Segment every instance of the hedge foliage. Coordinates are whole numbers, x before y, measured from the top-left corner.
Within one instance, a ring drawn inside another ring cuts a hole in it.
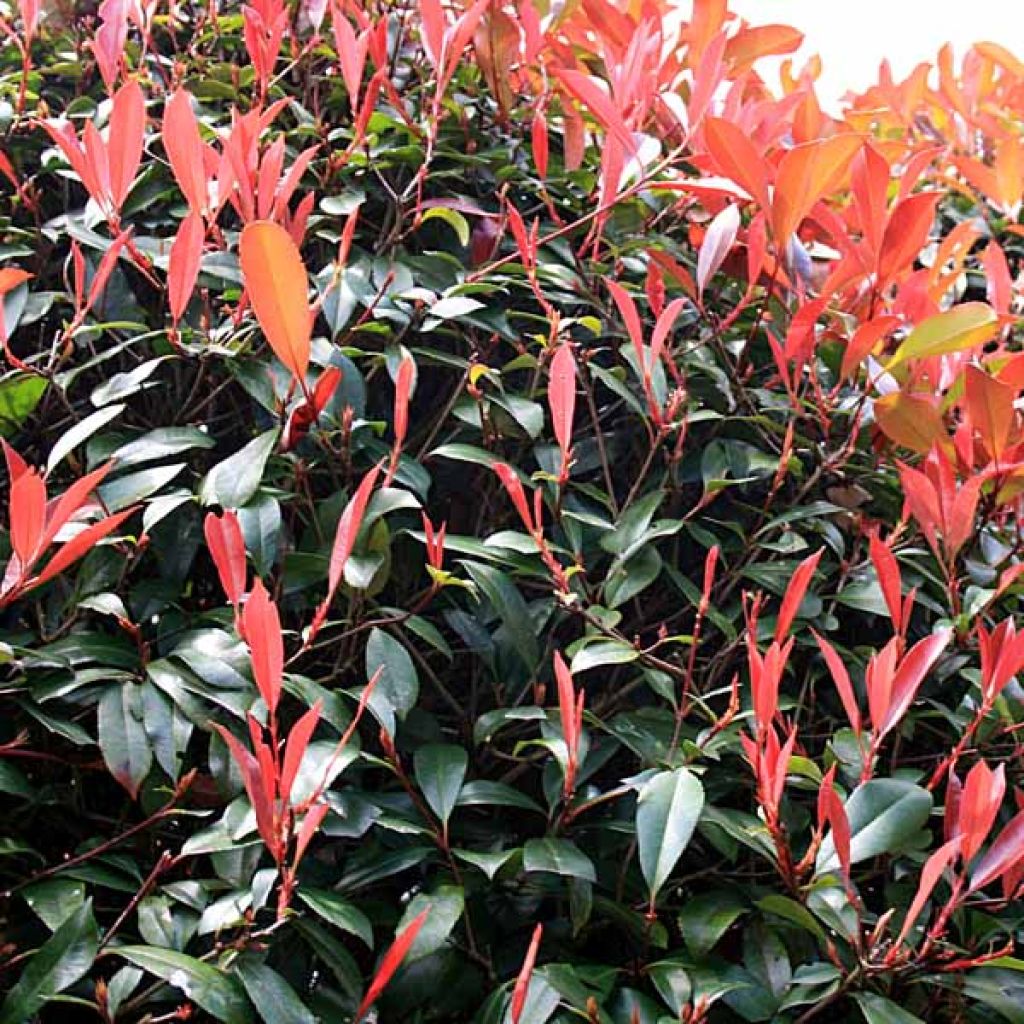
[[[337,0],[0,5],[0,425],[6,460],[0,594],[1,1021],[472,1022],[479,1024],[1024,1021],[1022,755],[1024,636],[1015,626],[1024,569],[1021,301],[1024,65],[1001,45],[986,42],[850,97],[834,117],[815,98],[816,62],[758,70],[800,46],[795,29],[742,22],[720,0],[568,1]]]

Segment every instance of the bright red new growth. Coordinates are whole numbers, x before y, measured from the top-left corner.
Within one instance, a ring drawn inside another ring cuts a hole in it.
[[[318,608],[309,632],[306,644],[311,644],[326,618],[327,612],[343,576],[345,564],[353,550],[380,468],[375,465],[364,477],[346,506],[339,520],[329,562],[327,596]]]
[[[533,932],[532,937],[514,986],[510,1007],[510,1018],[511,1024],[519,1024],[527,998],[530,980],[535,964],[543,932],[542,924],[537,924]]]
[[[280,619],[276,605],[271,599],[261,580],[257,578],[243,609],[242,620],[243,633],[250,649],[256,684],[271,713],[275,712],[280,698],[283,674],[284,656]]]
[[[776,626],[775,637],[776,641],[780,641],[787,636],[819,563],[823,552],[819,551],[805,559],[794,572],[786,591],[780,610]]]
[[[246,590],[247,572],[245,542],[236,513],[232,510],[226,510],[220,517],[211,512],[205,519],[204,532],[207,545],[217,570],[221,585],[229,601],[233,606],[237,615]]]
[[[356,1012],[354,1019],[356,1024],[364,1018],[367,1012],[380,996],[408,953],[429,915],[430,910],[428,906],[416,916],[396,938],[382,959],[381,963]]]
[[[561,728],[566,749],[566,768],[564,776],[563,792],[566,800],[570,799],[575,790],[584,701],[584,692],[575,693],[571,673],[560,652],[555,651],[553,658],[554,669],[556,680]]]
[[[115,530],[136,510],[134,506],[104,517],[66,538],[56,553],[40,568],[39,563],[49,548],[72,523],[78,521],[89,508],[88,498],[112,469],[110,462],[77,480],[59,497],[48,501],[45,482],[38,472],[27,464],[7,442],[0,439],[6,460],[9,479],[9,521],[12,553],[0,581],[0,608],[58,575],[84,555],[102,539]]]

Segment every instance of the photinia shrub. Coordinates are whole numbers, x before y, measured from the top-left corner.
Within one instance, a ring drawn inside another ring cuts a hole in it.
[[[901,82],[883,65],[877,85],[827,113],[815,92],[819,63],[793,64],[801,34],[787,25],[745,23],[718,0],[536,4],[534,0],[13,3],[0,3],[0,430],[5,458],[0,564],[0,1021],[471,1022],[478,1024],[1024,1021],[1024,688],[1024,635],[1015,618],[1024,584],[1024,366],[1019,315],[1024,244],[1024,63],[996,42],[942,53]]]

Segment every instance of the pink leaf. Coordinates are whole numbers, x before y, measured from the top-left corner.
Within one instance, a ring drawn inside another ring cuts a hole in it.
[[[201,215],[193,210],[181,222],[170,251],[168,270],[168,301],[173,321],[176,325],[183,315],[193,292],[201,266],[205,229]]]
[[[729,204],[713,219],[707,229],[698,257],[696,280],[698,295],[702,296],[707,284],[721,266],[734,245],[741,220],[738,205]]]

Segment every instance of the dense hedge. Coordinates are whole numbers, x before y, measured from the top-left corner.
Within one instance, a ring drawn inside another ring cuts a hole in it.
[[[740,22],[721,1],[557,4],[252,0],[251,5],[123,0],[49,6],[0,4],[0,343],[0,426],[6,459],[0,595],[1,1022],[219,1020],[650,1024],[747,1021],[1024,1022],[1022,752],[1024,637],[1015,630],[1024,542],[1017,516],[1024,487],[1019,309],[1024,164],[1024,64],[989,42],[851,97],[836,120],[816,102],[814,62],[763,80],[760,59],[796,51],[799,32]]]

